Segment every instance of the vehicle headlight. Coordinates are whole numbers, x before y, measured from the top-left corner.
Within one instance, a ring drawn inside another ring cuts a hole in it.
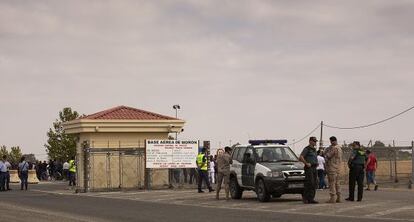
[[[268,172],[267,175],[269,177],[280,177],[281,176],[281,172],[275,171],[270,171],[272,172]]]

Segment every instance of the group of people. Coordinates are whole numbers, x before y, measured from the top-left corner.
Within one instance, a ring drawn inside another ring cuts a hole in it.
[[[76,180],[75,182],[76,176],[76,167],[75,162],[73,157],[71,160],[65,162],[53,160],[49,160],[49,162],[43,161],[44,162],[38,161],[36,162],[34,167],[36,171],[37,178],[40,180],[61,180],[63,179],[69,181],[69,186],[75,186],[76,184]]]
[[[305,166],[305,187],[303,195],[303,202],[306,204],[315,204],[319,203],[315,200],[316,190],[319,184],[320,189],[326,188],[327,186],[325,182],[325,173],[328,177],[329,189],[330,197],[327,203],[340,203],[342,200],[341,195],[341,191],[339,182],[341,174],[342,152],[341,148],[338,144],[336,137],[332,136],[330,140],[331,145],[324,150],[316,151],[316,145],[318,140],[314,137],[310,137],[308,146],[303,149],[299,159]],[[359,141],[355,141],[351,144],[352,148],[352,152],[348,161],[349,173],[349,196],[344,200],[351,201],[355,201],[355,191],[356,183],[358,187],[357,201],[362,201],[363,195],[365,172],[367,176],[367,190],[370,190],[370,186],[371,184],[375,185],[374,189],[377,190],[378,186],[375,180],[375,173],[377,166],[377,160],[375,156],[371,151],[363,149]]]
[[[0,163],[0,190],[1,192],[11,190],[10,185],[10,171],[12,166],[8,160],[7,159],[7,155],[3,155],[1,158]],[[28,172],[30,168],[29,163],[26,161],[24,155],[23,158],[22,156],[18,165],[18,177],[20,178],[21,182],[21,190],[25,189],[26,191],[28,188]]]
[[[28,174],[30,169],[36,169],[36,175],[40,181],[41,180],[57,179],[60,177],[57,175],[63,175],[63,179],[64,178],[69,181],[69,186],[76,186],[76,166],[74,158],[67,162],[63,163],[61,167],[59,166],[59,162],[53,161],[49,161],[49,163],[38,161],[34,164],[27,161],[25,156],[22,156],[19,163],[17,166],[17,170],[18,176],[21,182],[21,190],[28,190]],[[6,191],[11,190],[10,185],[10,171],[12,168],[12,164],[7,160],[7,156],[3,155],[0,159],[0,191]]]
[[[210,175],[209,179],[208,170],[208,162],[205,148],[203,148],[201,153],[197,157],[196,161],[198,168],[198,173],[199,177],[198,182],[198,192],[203,194],[202,186],[203,180],[205,183],[210,193],[211,192],[216,191],[216,199],[219,200],[220,198],[220,191],[223,183],[225,192],[226,200],[230,199],[229,183],[230,177],[230,165],[232,164],[231,151],[231,147],[225,147],[224,153],[220,153],[214,158],[211,157],[210,167],[213,167],[214,173]],[[210,182],[210,178],[215,182],[216,182],[216,190],[213,189]],[[217,181],[214,179],[217,178]]]

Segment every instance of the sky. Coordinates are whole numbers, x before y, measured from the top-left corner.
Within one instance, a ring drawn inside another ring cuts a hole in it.
[[[226,145],[237,142],[246,143],[248,139],[272,139],[287,138],[290,142],[299,140],[323,121],[327,124],[347,127],[371,123],[388,117],[414,105],[414,25],[414,1],[264,1],[225,1],[28,1],[2,0],[0,6],[0,143],[8,146],[19,145],[25,153],[35,153],[40,157],[45,154],[46,133],[62,108],[70,107],[82,114],[90,114],[119,105],[124,105],[173,116],[173,104],[180,104],[179,118],[186,120],[185,130],[179,138],[210,140],[213,146]],[[408,145],[414,138],[413,132],[414,110],[380,125],[358,130],[335,130],[324,127],[324,140],[333,134],[341,141],[359,140],[366,144],[370,140],[397,141],[398,145]],[[306,139],[292,146],[297,153],[306,145]],[[320,137],[318,129],[313,135]]]

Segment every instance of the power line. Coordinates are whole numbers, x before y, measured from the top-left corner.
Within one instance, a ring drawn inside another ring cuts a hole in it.
[[[293,145],[302,141],[308,137],[318,129],[320,129],[318,128],[322,125],[320,124],[319,123],[316,127],[305,136],[299,140],[294,142],[294,143],[287,144],[290,145],[288,146]]]
[[[334,126],[326,124],[323,124],[323,126],[325,126],[329,128],[339,129],[343,130],[347,130],[356,129],[365,128],[379,124],[395,118],[413,109],[414,109],[414,106],[411,107],[399,113],[388,118],[384,119],[383,120],[368,124],[364,125],[357,126],[351,127],[342,127]]]

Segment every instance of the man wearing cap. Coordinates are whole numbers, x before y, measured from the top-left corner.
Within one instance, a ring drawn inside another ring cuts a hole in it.
[[[330,139],[331,145],[324,151],[326,162],[326,170],[328,177],[330,192],[330,199],[326,202],[329,203],[339,203],[341,202],[341,198],[340,183],[339,184],[341,170],[342,156],[342,152],[341,148],[338,144],[337,139],[334,135]],[[335,196],[336,194],[336,198],[335,200]]]
[[[350,201],[354,201],[355,183],[359,184],[358,185],[358,197],[357,201],[362,201],[363,193],[363,188],[364,172],[366,157],[366,152],[361,147],[359,142],[358,141],[354,141],[352,145],[353,146],[353,150],[348,162],[348,165],[350,169],[349,176],[349,197],[345,200]]]
[[[309,140],[309,145],[303,149],[299,159],[303,164],[304,162],[305,177],[303,198],[303,202],[306,204],[317,204],[318,202],[314,200],[316,194],[317,178],[317,170],[316,168],[318,164],[316,146],[317,141],[316,137],[310,137]]]

